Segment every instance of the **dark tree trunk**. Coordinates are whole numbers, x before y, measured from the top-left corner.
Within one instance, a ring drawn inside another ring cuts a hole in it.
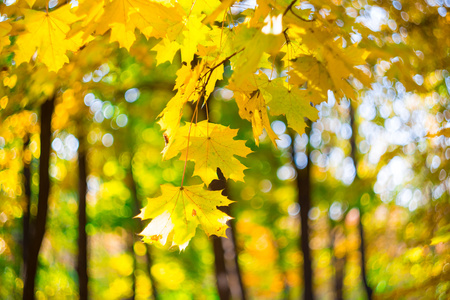
[[[300,247],[303,254],[303,268],[304,290],[304,298],[302,299],[309,300],[314,299],[313,288],[313,278],[312,261],[309,243],[309,236],[310,230],[308,220],[308,216],[311,206],[311,188],[310,175],[311,163],[309,159],[309,135],[310,129],[307,127],[308,143],[305,150],[308,160],[307,166],[303,169],[298,169],[294,162],[293,164],[297,172],[297,176],[298,204],[300,205],[301,231]],[[292,157],[295,158],[295,147],[292,145]],[[291,134],[292,141],[294,141],[294,136]],[[311,126],[310,121],[307,125]]]
[[[134,250],[134,245],[136,238],[136,234],[138,230],[143,227],[136,223],[141,222],[141,220],[137,220],[138,222],[135,222],[136,220],[132,220],[132,229],[131,236],[129,242],[129,250],[132,255],[133,259],[132,287],[133,293],[131,299],[134,300],[136,297],[136,275],[138,268],[138,262],[137,255]],[[138,215],[137,194],[137,189],[135,185],[134,179],[132,178],[131,169],[131,161],[130,164],[127,176],[127,181],[128,187],[131,192],[131,204],[133,215],[134,216]],[[153,281],[152,284],[153,287]]]
[[[23,299],[29,300],[34,299],[35,279],[37,271],[39,253],[46,229],[46,225],[48,210],[48,201],[50,189],[49,164],[51,147],[51,123],[54,107],[55,95],[49,100],[42,104],[41,109],[40,155],[39,172],[39,184],[38,205],[36,221],[33,227],[35,229],[30,240],[29,251],[25,272],[23,295]]]
[[[337,257],[335,253],[335,249],[337,248],[339,244],[343,234],[340,230],[340,226],[336,226],[331,233],[331,238],[333,247],[333,251],[332,262],[334,266],[335,272],[334,282],[335,298],[337,300],[343,300],[343,286],[344,276],[345,272],[344,272],[346,261],[346,254],[342,257]]]
[[[138,268],[138,264],[136,254],[134,251],[134,243],[135,239],[133,234],[132,232],[130,238],[129,236],[129,240],[128,251],[132,254],[133,262],[133,271],[131,275],[132,277],[132,289],[133,293],[131,297],[126,299],[128,299],[132,300],[136,299],[136,293],[137,289],[136,280],[136,272]]]
[[[80,300],[88,300],[88,273],[87,269],[88,259],[88,248],[86,228],[87,222],[86,206],[87,184],[86,157],[86,153],[84,147],[83,138],[80,134],[80,147],[78,155],[79,179],[79,187],[78,185],[79,193],[78,224],[78,254],[77,269],[79,284],[79,292]]]
[[[220,300],[226,300],[231,299],[231,293],[229,287],[226,268],[225,264],[225,260],[224,256],[225,252],[223,248],[222,242],[221,238],[217,237],[213,237],[213,245],[215,261],[215,271],[217,288]]]
[[[335,280],[334,284],[335,294],[335,299],[338,300],[343,300],[343,289],[344,273],[344,269],[346,262],[346,257],[341,258],[337,258],[333,255],[333,262],[335,269]]]
[[[31,162],[29,163],[24,162],[23,172],[24,180],[24,190],[26,205],[23,216],[23,247],[22,251],[23,259],[23,271],[27,270],[28,255],[30,244],[30,219],[31,197],[31,171],[30,167]],[[28,136],[23,146],[24,153],[28,148],[30,140]]]
[[[369,285],[367,280],[366,263],[366,259],[365,242],[363,226],[361,220],[363,213],[360,207],[360,217],[358,225],[360,237],[360,243],[361,263],[361,274],[363,281],[364,286],[368,299],[371,300],[373,295],[373,291],[371,287]]]
[[[366,269],[366,257],[365,248],[364,229],[362,223],[363,213],[359,197],[357,201],[360,214],[359,219],[358,227],[360,238],[360,245],[359,249],[361,254],[360,269],[361,267],[361,275],[363,282],[364,288],[368,299],[371,300],[372,298],[373,290],[368,284]],[[352,134],[350,139],[351,149],[351,155],[354,162],[356,173],[354,184],[359,182],[359,178],[357,172],[358,166],[356,154],[357,149],[356,147],[356,143],[357,127],[355,123],[355,113],[351,103],[350,104],[349,109],[350,119],[350,123],[352,130]]]
[[[132,202],[131,204],[133,213],[134,216],[138,215],[142,204],[138,197],[137,188],[137,184],[134,178],[132,167],[132,162],[130,161],[129,169],[127,177],[128,185],[131,192]],[[145,267],[145,271],[149,278],[152,286],[152,295],[154,300],[158,299],[158,295],[155,278],[151,275],[151,268],[153,264],[151,254],[151,250],[150,245],[146,243]],[[134,230],[137,231],[133,233],[131,249],[133,256],[134,267],[133,278],[133,300],[136,294],[136,278],[135,276],[137,268],[137,256],[134,250],[133,246],[136,239],[136,234],[142,232],[143,229],[142,220],[134,220],[136,224]]]
[[[236,248],[235,231],[234,224],[229,221],[228,224],[227,234],[228,238],[218,237],[213,237],[213,245],[215,257],[215,268],[216,280],[219,296],[221,300],[236,299],[246,300],[246,296],[245,289],[242,280],[240,269],[238,262],[238,256]],[[218,173],[219,180],[213,180],[208,188],[211,190],[223,190],[222,194],[227,197],[227,187],[226,180],[219,168]],[[218,207],[224,212],[230,215],[230,211],[229,207]]]

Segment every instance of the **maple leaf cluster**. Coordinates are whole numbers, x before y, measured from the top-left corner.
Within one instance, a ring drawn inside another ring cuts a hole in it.
[[[241,117],[251,122],[256,145],[264,129],[274,145],[278,137],[270,127],[270,116],[284,115],[289,126],[300,134],[305,133],[305,118],[314,121],[318,119],[318,110],[313,106],[327,100],[329,89],[340,97],[355,97],[355,82],[369,84],[370,74],[357,67],[365,64],[369,53],[356,43],[343,46],[350,38],[350,33],[336,24],[336,15],[315,14],[292,1],[258,0],[256,7],[247,7],[238,1],[226,0],[103,0],[95,1],[79,0],[77,6],[66,4],[51,8],[43,1],[17,0],[15,4],[1,7],[1,12],[10,18],[0,23],[0,46],[4,52],[12,52],[16,66],[25,63],[46,66],[51,72],[61,72],[74,55],[101,36],[109,36],[109,41],[129,50],[140,34],[157,42],[151,50],[156,52],[157,64],[173,61],[176,54],[180,52],[182,64],[178,71],[174,89],[176,93],[158,117],[167,143],[163,153],[164,160],[179,156],[180,160],[194,162],[194,176],[199,176],[206,186],[217,177],[218,168],[227,179],[243,181],[245,167],[236,157],[247,157],[251,151],[242,140],[236,140],[237,130],[207,121],[182,123],[183,107],[188,103],[194,107],[194,116],[198,113],[199,107],[206,106],[218,80],[224,80],[224,66],[229,63],[233,71],[226,88],[232,91]],[[185,186],[182,181],[180,188],[163,184],[161,196],[151,199],[138,217],[152,220],[142,233],[145,241],[165,244],[169,241],[183,249],[193,236],[199,224],[208,235],[225,236],[226,222],[231,218],[219,210],[217,206],[225,206],[232,202],[218,192],[206,190],[203,185]],[[346,20],[349,25],[365,30],[353,20]],[[9,36],[16,36],[14,42],[10,44]]]

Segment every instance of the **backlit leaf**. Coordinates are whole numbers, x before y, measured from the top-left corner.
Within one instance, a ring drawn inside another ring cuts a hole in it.
[[[306,123],[304,119],[305,117],[312,121],[316,121],[318,118],[318,111],[311,104],[310,94],[305,90],[301,90],[297,88],[288,89],[282,80],[283,78],[271,81],[264,89],[271,94],[272,98],[268,104],[270,108],[270,113],[273,115],[285,115],[289,126],[295,130],[300,135],[305,132]]]
[[[233,202],[221,194],[221,191],[211,191],[204,189],[203,185],[199,185],[180,187],[165,184],[161,186],[162,195],[158,197],[149,199],[147,205],[141,212],[138,217],[142,219],[153,219],[149,224],[141,233],[144,237],[144,241],[149,243],[158,242],[165,245],[168,240],[172,240],[172,244],[180,246],[180,250],[184,249],[195,234],[196,229],[199,224],[208,236],[215,235],[221,237],[226,237],[225,232],[228,227],[226,223],[231,218],[216,207],[223,206],[227,206]]]
[[[180,160],[187,160],[195,162],[194,175],[200,176],[205,183],[209,184],[212,180],[217,179],[217,168],[220,168],[225,177],[238,181],[244,181],[244,174],[243,172],[246,168],[235,156],[245,157],[252,152],[245,144],[244,140],[235,140],[234,138],[237,134],[238,130],[223,126],[219,124],[210,123],[205,120],[196,124],[188,123],[178,130],[176,140],[170,149],[166,154],[165,158],[170,158],[175,156],[181,152]]]
[[[66,55],[67,50],[73,51],[77,51],[82,44],[81,33],[67,39],[66,36],[70,29],[70,25],[78,19],[70,10],[70,5],[65,5],[50,13],[28,9],[24,11],[24,21],[26,32],[18,36],[16,43],[18,48],[15,52],[15,60],[18,65],[24,62],[29,62],[37,50],[37,60],[47,65],[50,71],[57,71],[66,63],[70,61]]]
[[[275,141],[278,137],[273,131],[270,125],[270,121],[267,112],[266,101],[263,96],[263,92],[254,85],[250,84],[250,80],[245,80],[239,87],[235,87],[234,82],[227,87],[234,91],[235,100],[239,108],[239,113],[240,117],[249,121],[252,123],[253,134],[256,145],[259,145],[259,136],[263,133],[263,129],[265,129],[269,137],[275,146]]]

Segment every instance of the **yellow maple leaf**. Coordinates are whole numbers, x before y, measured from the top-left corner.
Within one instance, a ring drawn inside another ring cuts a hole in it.
[[[206,121],[202,121],[193,126],[192,135],[190,138],[191,143],[189,147],[183,150],[181,154],[180,160],[183,160],[187,153],[188,160],[195,161],[194,175],[200,176],[205,183],[209,184],[212,180],[217,179],[217,168],[220,168],[225,178],[230,178],[236,181],[244,181],[244,174],[243,172],[246,168],[235,156],[245,157],[252,152],[249,148],[245,146],[245,141],[241,140],[233,140],[239,130],[230,128],[217,124],[213,124]]]
[[[371,81],[370,76],[357,67],[366,63],[366,60],[370,52],[356,45],[349,45],[343,49],[342,43],[342,39],[332,39],[330,31],[326,24],[319,22],[299,22],[291,17],[294,15],[288,14],[285,19],[287,23],[292,23],[288,33],[293,40],[286,44],[285,51],[290,53],[283,59],[294,61],[293,68],[290,73],[291,78],[290,83],[301,85],[306,82],[308,83],[308,89],[313,88],[315,94],[319,96],[324,100],[327,99],[327,91],[331,90],[336,93],[337,98],[346,97],[356,99],[355,89],[351,84],[351,79],[355,78],[361,82],[364,86],[370,86]],[[314,98],[315,103],[321,102]],[[300,38],[302,42],[299,45],[298,41]]]
[[[355,77],[366,86],[370,86],[370,77],[355,67],[355,66],[364,64],[369,52],[363,49],[352,46],[343,49],[334,43],[323,48],[323,54],[325,59],[325,63],[328,73],[334,84],[334,90],[338,95],[340,97],[346,96],[349,98],[355,99],[356,97],[354,89],[348,80],[351,77]]]
[[[135,34],[136,28],[149,39],[149,37],[162,38],[166,36],[168,28],[182,21],[180,5],[167,6],[167,3],[159,3],[155,1],[135,0],[113,0],[105,1],[104,5],[95,4],[94,10],[91,8],[92,4],[91,1],[82,1],[79,5],[77,14],[85,16],[84,26],[89,34],[94,33],[101,35],[105,34],[110,29],[111,33],[110,41],[113,42],[117,41],[121,47],[129,49],[136,39]]]
[[[189,13],[178,22],[174,22],[171,26],[166,27],[164,30],[163,38],[152,50],[157,51],[157,60],[158,64],[168,61],[171,62],[175,54],[180,49],[182,61],[189,65],[192,61],[199,46],[204,45],[211,44],[211,40],[216,33],[217,28],[212,29],[201,22],[204,15],[198,15],[193,13]],[[200,5],[195,2],[195,6]],[[181,3],[182,5],[186,3]]]
[[[270,121],[268,116],[266,104],[264,99],[259,89],[250,94],[250,97],[245,97],[242,99],[235,98],[238,105],[241,118],[244,118],[251,121],[252,123],[253,134],[255,139],[256,145],[259,145],[259,137],[262,133],[263,128],[265,129],[270,139],[274,145],[276,145],[275,140],[279,138],[272,129],[270,125]]]
[[[167,148],[171,145],[181,121],[183,105],[190,101],[194,102],[198,100],[200,96],[198,87],[199,85],[199,79],[204,68],[204,64],[200,62],[193,70],[187,65],[183,65],[177,72],[177,77],[174,89],[177,89],[177,93],[167,104],[163,111],[157,117],[161,119],[157,123],[160,125],[161,129],[165,131],[164,135],[166,139],[166,147],[162,154],[164,154]]]
[[[206,41],[208,32],[209,32],[209,28],[201,22],[201,19],[195,15],[191,14],[188,19],[185,20],[185,24],[187,30],[183,31],[183,39],[181,43],[182,45],[181,50],[181,54],[182,60],[189,64],[192,60],[197,50],[198,45]]]
[[[70,11],[70,4],[61,7],[56,10],[49,13],[28,9],[24,10],[24,21],[26,32],[18,36],[16,43],[17,47],[14,58],[18,66],[23,62],[29,62],[37,50],[37,60],[45,64],[50,71],[58,71],[64,64],[70,62],[65,53],[69,50],[74,52],[78,50],[82,43],[81,35],[79,34],[66,39],[66,35],[70,29],[70,25],[79,19]]]
[[[176,95],[171,99],[158,117],[161,119],[157,122],[165,132],[164,135],[166,139],[166,146],[163,152],[163,157],[166,158],[166,152],[171,146],[179,126],[182,115],[183,106],[189,101],[194,103],[200,100],[206,101],[214,89],[216,81],[222,79],[224,69],[222,64],[213,68],[207,67],[204,61],[202,61],[191,70],[190,65],[184,64],[177,72],[177,77],[175,87],[178,90]]]
[[[252,124],[253,135],[255,140],[256,145],[259,145],[259,136],[263,133],[263,129],[265,129],[273,144],[276,145],[275,140],[279,138],[273,131],[270,125],[270,122],[267,111],[266,102],[261,91],[256,86],[251,84],[248,80],[246,80],[237,88],[233,81],[228,87],[230,89],[234,91],[234,97],[239,109],[239,114],[241,118],[250,121]]]
[[[236,51],[241,51],[236,55],[230,59],[233,70],[232,80],[237,84],[239,84],[254,73],[260,67],[260,63],[263,57],[264,53],[277,53],[282,46],[285,38],[281,35],[268,35],[263,33],[259,30],[255,30],[254,28],[247,28],[245,27],[236,29],[237,33],[236,38],[233,43]]]
[[[180,51],[182,60],[188,65],[190,65],[199,46],[206,43],[210,35],[208,35],[211,31],[208,27],[201,22],[200,18],[194,15],[190,15],[189,17],[185,18],[183,22],[175,24],[167,29],[166,35],[152,50],[157,51],[157,60],[158,64],[167,61],[172,61],[174,56],[179,49]]]
[[[148,225],[140,234],[144,236],[144,241],[149,243],[158,242],[165,245],[168,240],[172,240],[172,245],[178,245],[182,251],[188,244],[190,240],[195,234],[196,228],[200,225],[208,236],[215,235],[221,237],[226,237],[225,231],[228,227],[226,222],[232,218],[218,209],[219,206],[227,206],[233,202],[221,194],[221,191],[210,191],[203,188],[203,185],[199,185],[178,187],[166,184],[161,186],[162,194],[158,197],[149,199],[146,207],[142,209],[141,213],[137,216],[143,220],[148,219],[153,219]]]
[[[157,66],[167,61],[168,60],[171,64],[174,57],[177,52],[181,47],[181,46],[178,42],[174,41],[170,41],[168,38],[164,38],[157,44],[151,49],[156,52],[156,56]]]
[[[349,98],[355,99],[356,95],[353,86],[349,83],[349,78],[353,77],[357,79],[366,86],[370,86],[370,77],[359,69],[355,68],[355,66],[364,64],[368,53],[367,51],[351,46],[342,50],[336,45],[333,47],[326,45],[318,51],[320,55],[316,56],[303,55],[296,58],[292,65],[294,69],[289,72],[291,84],[301,85],[306,82],[308,90],[318,96],[321,100],[316,97],[311,100],[316,104],[327,99],[328,95],[328,90],[332,90],[340,98],[345,96]]]
[[[290,76],[289,82],[299,86],[307,82],[307,89],[316,91],[318,96],[323,100],[321,101],[328,99],[328,90],[333,89],[332,82],[324,65],[323,65],[315,58],[311,56],[302,56],[297,58],[295,62],[293,62],[293,67],[294,69],[288,72]],[[313,103],[320,102],[319,100]]]
[[[284,83],[284,78],[278,78],[272,81],[268,86],[263,88],[273,97],[268,104],[272,115],[285,115],[289,126],[295,130],[300,135],[305,132],[306,123],[304,119],[305,117],[312,121],[316,121],[318,118],[318,110],[310,105],[309,93],[305,90],[301,90],[297,88],[288,89]]]
[[[217,168],[220,168],[224,177],[239,181],[244,181],[244,171],[246,168],[235,156],[245,157],[253,151],[245,145],[245,140],[235,140],[234,138],[239,130],[201,120],[198,124],[188,123],[179,130],[173,144],[167,150],[165,154],[165,159],[169,159],[181,152],[180,160],[185,160],[187,155],[187,160],[195,162],[194,175],[200,176],[205,183],[209,184],[212,180],[217,179]]]

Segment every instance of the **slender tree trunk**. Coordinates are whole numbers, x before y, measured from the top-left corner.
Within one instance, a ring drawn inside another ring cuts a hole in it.
[[[133,293],[131,297],[126,299],[128,299],[132,300],[136,299],[137,289],[136,277],[136,273],[138,268],[138,263],[137,259],[136,254],[134,251],[134,245],[135,239],[133,231],[130,236],[129,239],[128,251],[131,253],[133,261],[133,271],[131,275],[132,277],[132,289]]]
[[[129,250],[132,255],[133,259],[132,287],[133,293],[131,299],[134,300],[136,297],[137,286],[136,281],[136,275],[138,268],[138,262],[137,255],[134,250],[134,245],[136,238],[136,234],[142,226],[142,225],[137,224],[136,220],[132,220],[132,229],[130,241]],[[127,183],[129,188],[131,192],[132,201],[131,205],[133,214],[134,217],[139,213],[138,211],[137,188],[134,179],[132,175],[131,166],[131,158],[130,163],[129,169],[127,175]],[[147,266],[146,270],[148,270],[150,274],[150,266]],[[138,220],[140,224],[142,220]],[[153,288],[153,280],[151,283]]]
[[[24,190],[26,205],[23,216],[23,247],[22,251],[23,261],[23,273],[27,268],[28,256],[30,244],[30,219],[31,197],[31,165],[30,167],[31,162],[29,163],[24,162],[23,174],[24,178]],[[27,149],[30,141],[28,136],[23,146],[24,153]]]
[[[238,255],[236,249],[235,231],[234,224],[229,221],[228,224],[227,234],[228,238],[218,237],[213,237],[213,245],[215,257],[215,271],[219,296],[221,300],[236,299],[246,300],[246,294],[241,275],[240,268],[238,262]],[[210,190],[223,190],[222,194],[227,197],[227,187],[226,180],[219,168],[218,173],[219,180],[212,181],[209,187]],[[218,207],[224,212],[230,215],[230,211],[229,207]]]
[[[346,257],[341,258],[337,258],[333,255],[333,262],[335,269],[335,279],[334,283],[335,295],[335,299],[338,300],[343,300],[343,287],[344,273],[344,269],[346,262]]]
[[[361,206],[360,199],[358,198],[357,202],[360,214],[359,219],[358,227],[360,238],[360,245],[359,249],[361,254],[360,269],[361,267],[361,275],[363,282],[364,288],[368,299],[371,300],[373,292],[372,288],[369,286],[367,278],[366,267],[365,239],[364,238],[364,229],[362,223],[363,212]],[[350,119],[350,123],[352,130],[352,134],[350,139],[351,149],[351,155],[354,162],[356,173],[355,180],[352,184],[357,184],[359,181],[359,177],[357,172],[358,166],[358,162],[356,158],[356,150],[357,152],[356,143],[357,127],[355,123],[355,114],[351,102],[349,108]]]
[[[139,198],[137,190],[137,184],[134,177],[132,166],[132,158],[131,158],[128,170],[127,179],[127,183],[129,188],[131,192],[132,202],[131,204],[133,213],[134,216],[138,215],[142,206],[142,203]],[[151,268],[153,264],[151,253],[151,248],[149,244],[145,243],[146,250],[145,259],[145,271],[147,274],[151,283],[152,289],[152,295],[154,300],[158,299],[158,292],[155,279],[151,273]],[[134,227],[135,232],[133,234],[131,249],[133,256],[134,265],[133,280],[133,293],[135,298],[136,286],[136,280],[135,275],[137,267],[137,256],[134,250],[133,246],[136,239],[136,233],[141,233],[143,229],[143,224],[141,220],[135,220]],[[130,153],[134,153],[131,150]]]
[[[88,273],[87,269],[88,259],[88,246],[86,229],[87,221],[86,206],[87,184],[86,158],[86,154],[82,135],[80,135],[80,146],[78,156],[79,178],[79,187],[78,185],[79,193],[78,222],[78,254],[77,269],[79,284],[79,292],[80,300],[88,300]]]
[[[309,159],[309,147],[307,144],[305,152],[308,158],[308,165],[303,169],[298,169],[294,162],[293,164],[297,172],[297,177],[298,203],[300,206],[301,230],[300,248],[301,248],[303,255],[303,268],[304,290],[304,295],[303,299],[308,300],[314,299],[313,288],[313,278],[312,261],[309,243],[309,236],[310,230],[308,220],[308,216],[311,206],[311,186],[310,177],[311,163]],[[295,147],[292,145],[292,157],[295,158]],[[308,141],[309,137],[310,128],[307,128]],[[294,140],[294,135],[290,135],[293,142]],[[308,125],[311,126],[310,121]]]
[[[335,253],[335,249],[340,245],[340,241],[343,237],[343,233],[341,232],[341,228],[338,226],[334,226],[336,227],[332,229],[331,236],[333,252],[332,259],[335,271],[334,283],[335,295],[335,300],[343,300],[343,290],[344,272],[346,261],[346,254],[342,257],[337,257]]]
[[[35,230],[30,240],[29,251],[25,272],[25,278],[23,294],[23,299],[28,300],[34,299],[35,279],[37,271],[39,253],[46,229],[46,225],[48,210],[48,201],[50,189],[49,164],[51,147],[51,123],[54,107],[55,95],[51,99],[42,104],[41,109],[40,157],[39,172],[39,183],[38,206],[36,219]]]
[[[246,296],[245,289],[243,284],[242,279],[240,268],[238,262],[238,253],[236,247],[235,227],[233,222],[229,221],[229,228],[227,232],[228,239],[224,238],[221,238],[223,247],[225,251],[225,256],[226,264],[228,275],[228,279],[232,297],[232,299],[240,299],[245,300]],[[229,211],[229,207],[224,211],[231,215]]]
[[[227,300],[231,298],[231,294],[228,283],[227,273],[225,265],[225,259],[224,257],[225,253],[222,242],[221,238],[217,237],[213,237],[213,245],[215,261],[215,271],[217,288],[220,300]]]
[[[373,297],[373,291],[371,287],[369,286],[367,278],[366,263],[366,259],[365,242],[363,226],[361,220],[363,213],[360,207],[360,217],[358,225],[359,232],[360,238],[360,243],[361,263],[361,274],[363,281],[364,286],[368,299],[371,300]]]
[[[136,216],[140,213],[140,209],[143,207],[142,202],[138,194],[138,183],[136,182],[133,170],[133,161],[135,145],[135,137],[133,134],[133,127],[135,129],[134,120],[130,118],[129,127],[129,132],[126,136],[125,143],[128,147],[123,150],[128,151],[131,155],[127,171],[126,183],[131,193],[131,203],[130,203],[133,215]],[[133,259],[134,268],[132,281],[133,283],[133,300],[136,296],[136,272],[137,274],[139,260],[137,255],[134,250],[134,243],[141,239],[136,235],[144,230],[142,220],[134,219],[132,224],[133,228],[130,249]],[[144,271],[150,280],[152,292],[152,299],[157,300],[159,297],[157,283],[151,272],[151,267],[153,266],[152,249],[150,245],[145,242],[146,252],[144,257],[145,261]],[[162,85],[151,86],[151,84],[145,86],[151,90],[156,89],[171,90],[171,88],[167,88],[163,82]],[[128,108],[131,114],[131,110],[136,108],[129,106]]]

